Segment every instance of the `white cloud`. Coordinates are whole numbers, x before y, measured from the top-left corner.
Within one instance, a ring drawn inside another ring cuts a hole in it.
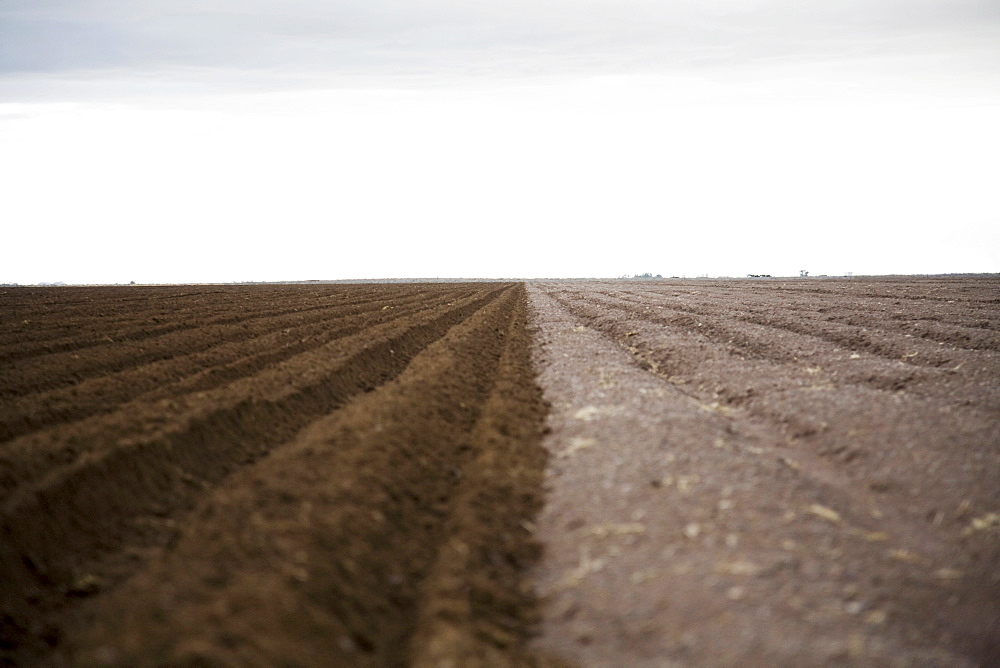
[[[0,43],[7,71],[0,85],[0,180],[6,187],[0,210],[11,255],[0,281],[214,281],[399,276],[607,276],[648,271],[667,275],[841,273],[1000,271],[1000,217],[993,192],[999,179],[1000,37],[996,3],[883,0],[834,4],[769,0],[724,3],[631,1],[475,2],[207,2],[138,4],[113,1],[9,2],[0,7]]]
[[[727,108],[675,104],[677,81],[611,80],[533,90],[307,93],[265,97],[266,106],[237,95],[211,110],[148,110],[118,107],[68,109],[1,125],[7,150],[0,160],[0,175],[12,194],[2,204],[4,220],[18,221],[14,238],[20,251],[6,267],[6,280],[177,281],[444,275],[473,276],[609,275],[647,271],[671,274],[815,273],[1000,270],[989,254],[961,255],[982,245],[982,233],[997,223],[993,186],[1000,171],[990,156],[1000,153],[1000,135],[990,109],[953,108],[923,109],[762,105]],[[946,254],[938,242],[955,219],[967,226],[960,240],[951,235]]]
[[[180,68],[206,68],[230,76],[234,70],[324,73],[329,76],[406,74],[523,76],[528,74],[675,73],[690,69],[735,68],[739,73],[755,65],[927,56],[953,60],[952,67],[995,72],[1000,34],[1000,6],[989,0],[857,0],[837,3],[777,0],[703,3],[692,0],[549,0],[545,2],[478,2],[370,0],[332,3],[309,0],[279,3],[218,0],[195,3],[142,3],[92,0],[76,2],[8,1],[0,10],[0,45],[4,70],[49,72],[98,70],[170,72]]]

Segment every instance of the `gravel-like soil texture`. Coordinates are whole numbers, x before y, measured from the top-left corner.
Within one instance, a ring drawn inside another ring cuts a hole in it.
[[[546,452],[540,445],[545,408],[532,371],[523,284],[483,284],[4,289],[0,299],[0,663],[19,665],[503,665],[529,662],[523,650],[536,611],[523,574],[539,553],[528,522],[539,509]]]
[[[533,572],[534,585],[545,598],[544,623],[534,647],[550,656],[587,666],[740,665],[813,665],[1000,666],[1000,280],[952,279],[553,282],[530,284],[539,378],[550,406],[548,502],[535,524],[547,556]]]

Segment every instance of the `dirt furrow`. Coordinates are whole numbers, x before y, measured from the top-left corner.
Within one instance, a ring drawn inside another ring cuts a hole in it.
[[[993,350],[1000,348],[999,319],[990,322],[977,319],[969,321],[966,310],[958,311],[943,321],[928,319],[926,303],[890,301],[871,304],[853,303],[849,307],[828,302],[817,302],[814,297],[803,298],[796,296],[793,300],[769,301],[762,295],[730,285],[723,289],[713,285],[714,290],[701,289],[682,292],[675,287],[669,288],[636,290],[633,294],[618,292],[613,298],[626,303],[638,304],[647,308],[656,303],[692,314],[705,315],[725,313],[727,318],[738,318],[746,322],[782,329],[794,328],[794,333],[830,332],[829,336],[866,336],[872,324],[868,313],[872,311],[889,315],[880,321],[875,335],[884,348],[901,344],[905,347],[922,346],[925,352],[935,358],[940,351],[932,347],[940,344],[972,350]],[[910,357],[903,360],[918,363]],[[706,300],[706,291],[713,297]]]
[[[1000,282],[991,278],[902,279],[621,281],[485,284],[68,288],[0,290],[0,393],[0,421],[19,434],[0,446],[0,665],[553,665],[565,660],[586,665],[992,665],[1000,660],[1000,492],[1000,361],[997,354]],[[542,449],[545,406],[528,355],[531,347],[550,410]],[[527,294],[534,305],[533,326],[525,326]],[[541,635],[528,644],[540,608]],[[547,505],[539,511],[546,465]]]
[[[577,302],[569,310],[616,341],[646,368],[667,379],[710,409],[753,417],[778,426],[788,444],[827,456],[857,471],[865,471],[870,478],[857,480],[861,484],[880,484],[885,476],[891,476],[892,465],[882,461],[885,439],[911,443],[911,464],[923,470],[923,503],[913,504],[909,511],[917,516],[934,510],[941,501],[933,493],[935,472],[943,467],[952,470],[957,482],[978,490],[984,501],[990,492],[982,487],[990,473],[987,462],[970,462],[966,451],[952,446],[953,433],[980,443],[1000,439],[996,422],[997,388],[972,384],[945,373],[921,378],[893,367],[886,368],[879,358],[867,359],[861,355],[794,341],[795,353],[783,363],[762,359],[750,359],[703,335],[705,321],[691,322],[693,332],[665,329],[656,317],[633,319],[615,315],[615,307]],[[928,399],[901,388],[922,383]]]
[[[401,372],[413,357],[460,322],[496,298],[503,287],[495,287],[486,294],[401,323],[393,321],[286,362],[256,376],[213,391],[140,406],[47,433],[45,439],[23,437],[8,444],[0,454],[4,486],[9,488],[0,516],[0,579],[6,583],[0,595],[5,632],[37,644],[29,622],[48,606],[57,606],[79,587],[89,561],[99,561],[103,553],[117,554],[136,532],[136,517],[168,517],[239,465],[250,462],[292,436],[299,428],[361,393],[372,390]]]
[[[308,292],[288,286],[276,287],[253,286],[205,298],[198,304],[172,304],[155,290],[148,292],[144,299],[131,298],[126,301],[123,315],[108,315],[121,308],[121,290],[116,294],[96,293],[88,303],[90,308],[71,319],[62,318],[41,307],[20,309],[21,325],[0,338],[0,365],[8,366],[19,360],[62,352],[93,354],[92,348],[106,346],[110,341],[138,343],[171,333],[180,333],[208,326],[253,326],[258,322],[290,315],[292,319],[323,310],[326,318],[340,311],[362,310],[377,303],[419,298],[423,293],[401,292],[397,286],[369,286],[368,290],[358,290],[356,286],[328,286],[325,290]],[[50,327],[42,326],[47,321],[54,321]]]
[[[64,651],[70,660],[118,665],[157,665],[181,663],[320,665],[523,665],[529,660],[521,651],[530,622],[530,598],[520,583],[522,568],[537,555],[525,523],[539,506],[544,453],[539,446],[542,406],[533,384],[524,323],[524,292],[521,287],[484,307],[418,354],[400,376],[311,425],[271,456],[233,476],[204,499],[164,558],[117,591],[93,601],[80,632],[71,632]]]
[[[68,312],[22,291],[3,294],[5,306],[20,318],[0,335],[0,361],[8,362],[43,354],[83,349],[103,344],[108,336],[118,339],[141,340],[173,331],[190,328],[192,322],[223,324],[246,316],[247,309],[254,309],[257,315],[269,315],[264,309],[282,308],[293,310],[299,305],[322,306],[304,296],[298,303],[292,303],[291,294],[275,295],[272,288],[262,287],[257,289],[252,301],[234,291],[207,291],[194,303],[176,303],[170,296],[170,288],[127,288],[133,296],[126,298],[127,292],[120,290],[110,295],[107,288],[89,288],[66,288],[87,294],[81,305]],[[182,311],[187,317],[185,321],[172,317]],[[281,303],[280,307],[273,302],[276,295]],[[271,315],[281,315],[275,311]]]
[[[204,323],[198,323],[194,315],[189,314],[173,319],[185,321],[185,326],[151,338],[130,339],[127,335],[106,333],[100,342],[81,355],[75,350],[17,361],[12,367],[0,369],[0,396],[16,396],[77,384],[83,380],[126,370],[136,366],[171,359],[180,355],[196,353],[224,342],[233,342],[292,327],[304,320],[318,321],[356,313],[373,312],[390,305],[374,298],[361,303],[324,307],[305,307],[297,309],[281,309],[272,315],[249,315],[214,317]]]
[[[987,347],[996,341],[996,331],[1000,323],[1000,316],[990,301],[990,280],[984,280],[980,299],[973,299],[957,294],[943,301],[922,298],[918,295],[900,295],[879,294],[866,298],[851,288],[866,285],[866,281],[859,279],[852,281],[841,281],[835,290],[830,288],[813,290],[785,288],[779,289],[755,282],[725,282],[701,281],[683,286],[666,283],[641,288],[636,285],[635,296],[677,302],[682,294],[685,308],[713,312],[719,309],[765,316],[776,312],[793,313],[797,316],[864,327],[873,323],[866,315],[873,312],[891,314],[891,318],[881,319],[879,324],[882,329],[895,330],[905,326],[904,334],[918,322],[937,323],[941,329],[938,340],[958,345],[965,341],[975,348]],[[832,295],[848,295],[852,298],[848,304],[822,297]],[[927,298],[927,290],[920,293]]]
[[[374,347],[396,339],[408,341],[419,335],[440,336],[447,328],[447,322],[460,320],[496,296],[498,287],[490,292],[421,312],[409,320],[391,321],[330,343],[266,369],[257,374],[207,392],[198,392],[145,402],[139,401],[129,403],[109,415],[87,418],[75,424],[60,425],[23,436],[8,442],[0,451],[0,500],[6,499],[18,487],[28,487],[42,476],[51,475],[60,466],[73,464],[81,458],[89,460],[120,448],[117,444],[153,440],[162,433],[184,433],[189,424],[218,413],[224,415],[237,406],[276,404],[291,396],[308,395],[307,389],[338,377],[333,371]],[[382,365],[397,366],[401,363],[394,353]],[[114,439],[109,443],[106,434],[114,434]]]
[[[453,295],[444,295],[432,300],[421,295],[412,299],[396,300],[387,311],[379,301],[372,308],[338,316],[324,311],[322,317],[314,316],[293,324],[282,320],[269,326],[265,332],[243,329],[244,338],[219,344],[198,352],[177,355],[163,360],[88,379],[67,388],[23,395],[0,407],[0,443],[39,429],[115,410],[120,404],[135,400],[148,401],[196,391],[206,391],[340,338],[356,334],[366,327],[409,316],[418,310],[432,308],[437,304],[459,298]],[[200,339],[202,332],[194,329],[190,336]],[[177,346],[181,350],[189,346]]]
[[[549,555],[536,576],[549,601],[539,648],[587,665],[822,664],[831,662],[976,665],[997,657],[995,600],[1000,593],[994,570],[1000,548],[989,525],[997,503],[1000,424],[970,390],[968,411],[909,396],[838,383],[791,364],[742,359],[695,331],[666,327],[631,298],[619,306],[605,285],[535,284],[531,290],[538,312],[541,382],[551,404],[552,493],[538,525]],[[646,354],[669,345],[671,362],[687,372],[685,379],[663,375]],[[755,389],[743,402],[727,406],[723,397],[731,386]],[[794,343],[809,349],[809,338]]]
[[[559,294],[559,298],[582,313],[591,312],[596,323],[621,340],[634,336],[630,344],[644,360],[658,370],[683,382],[685,377],[698,373],[702,358],[711,359],[722,357],[797,367],[799,371],[814,376],[822,372],[823,379],[833,378],[839,384],[854,384],[876,390],[902,391],[961,406],[977,403],[986,411],[1000,410],[1000,388],[995,385],[970,384],[964,374],[957,373],[962,367],[973,368],[988,379],[1000,375],[1000,359],[979,352],[932,344],[922,345],[912,339],[898,338],[899,350],[909,351],[893,359],[814,334],[813,326],[802,318],[793,327],[775,325],[772,319],[749,317],[739,309],[722,307],[714,310],[680,307],[672,302],[666,307],[651,298],[640,311],[634,310],[634,297],[623,304],[610,295]],[[722,398],[727,404],[742,403],[757,386],[766,385],[773,376],[766,367],[755,372],[762,382],[740,388],[722,383],[728,389]],[[937,356],[932,364],[914,364],[912,360],[922,354],[926,357]],[[807,384],[814,385],[819,378],[812,377]],[[644,327],[646,335],[637,336]]]

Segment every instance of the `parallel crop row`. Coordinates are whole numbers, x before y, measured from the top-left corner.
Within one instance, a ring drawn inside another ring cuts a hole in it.
[[[471,434],[493,420],[520,422],[528,455],[486,454],[510,461],[528,456],[527,483],[540,489],[537,437],[540,402],[530,376],[524,320],[524,290],[508,284],[190,289],[69,289],[36,295],[24,290],[5,294],[4,319],[12,325],[0,340],[0,582],[0,648],[16,661],[38,658],[56,646],[71,647],[52,634],[78,597],[113,588],[154,563],[165,547],[196,528],[184,519],[192,508],[207,507],[212,514],[226,505],[224,481],[271,464],[270,452],[302,452],[301,439],[323,434],[352,415],[385,418],[362,444],[346,431],[330,453],[355,458],[321,482],[315,462],[299,460],[278,478],[303,477],[299,496],[325,495],[328,485],[351,480],[363,496],[382,486],[395,501],[381,511],[387,518],[416,504],[412,540],[427,554],[420,577],[430,577],[434,555],[449,529],[428,530],[428,518],[464,517],[465,511],[435,511],[457,482],[475,498],[476,458],[502,443]],[[405,652],[419,604],[434,618],[433,607],[415,601],[402,608],[400,623],[410,629],[394,640],[383,634],[384,653]],[[343,537],[343,543],[321,558],[339,562],[368,539]],[[441,457],[440,467],[416,466],[409,482],[395,479],[407,469],[406,457]],[[413,418],[429,410],[444,419],[415,434]],[[511,503],[507,524],[514,526],[534,506],[529,493],[524,507]],[[386,469],[378,448],[396,440],[403,449]],[[501,386],[513,394],[529,392],[522,409],[493,394]],[[411,379],[402,391],[385,389],[403,372]],[[422,446],[446,448],[437,454],[412,454]],[[495,531],[461,540],[493,542]],[[381,502],[371,498],[359,502],[367,513]],[[490,477],[487,487],[504,484]],[[483,567],[475,558],[468,569]]]

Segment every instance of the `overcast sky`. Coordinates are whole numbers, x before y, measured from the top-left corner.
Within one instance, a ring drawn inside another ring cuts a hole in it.
[[[394,1],[390,0],[210,0],[137,3],[133,0],[0,0],[0,282],[193,282],[346,278],[611,276],[647,272],[669,276],[773,274],[1000,272],[1000,0],[725,0]]]

